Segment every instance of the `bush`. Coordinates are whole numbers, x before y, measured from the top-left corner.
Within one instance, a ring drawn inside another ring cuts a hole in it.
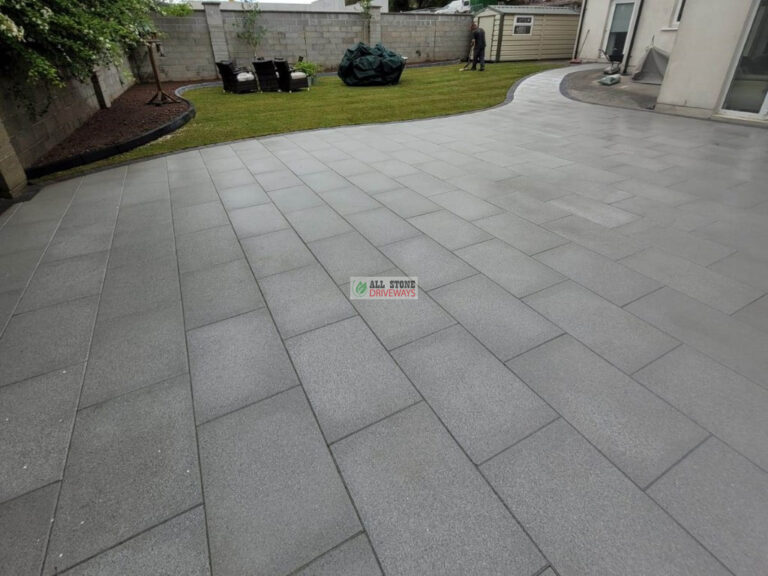
[[[298,62],[294,65],[294,69],[301,72],[305,73],[308,77],[312,77],[317,73],[318,69],[318,65],[310,61],[305,60]]]
[[[189,3],[185,2],[176,4],[162,3],[158,5],[158,12],[164,16],[183,17],[192,13],[193,11]]]
[[[155,0],[92,0],[85,2],[70,0],[0,0],[0,73],[11,80],[14,94],[30,105],[37,85],[63,86],[68,78],[88,79],[97,66],[120,62],[126,51],[134,48],[147,36],[155,31],[149,14],[158,9]]]

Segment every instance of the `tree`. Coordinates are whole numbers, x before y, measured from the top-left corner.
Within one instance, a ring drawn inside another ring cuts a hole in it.
[[[37,85],[62,86],[70,77],[86,81],[97,66],[119,62],[125,53],[140,44],[142,40],[155,31],[149,14],[159,9],[156,0],[90,0],[86,2],[71,0],[0,0],[0,51],[3,55],[0,64],[2,75],[10,80],[14,94],[29,103]]]

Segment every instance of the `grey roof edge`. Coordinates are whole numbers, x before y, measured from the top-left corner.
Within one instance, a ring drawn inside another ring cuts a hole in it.
[[[580,12],[569,7],[565,7],[533,5],[488,5],[485,10],[490,10],[500,14],[542,15],[573,15],[578,16]]]

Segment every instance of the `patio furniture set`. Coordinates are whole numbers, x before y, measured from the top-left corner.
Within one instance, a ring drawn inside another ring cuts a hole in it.
[[[262,92],[291,92],[305,88],[309,89],[309,82],[306,73],[293,70],[285,59],[275,58],[271,60],[259,59],[252,62],[253,70],[243,67],[236,67],[233,61],[220,61],[216,63],[220,75],[223,81],[224,90],[231,93]]]

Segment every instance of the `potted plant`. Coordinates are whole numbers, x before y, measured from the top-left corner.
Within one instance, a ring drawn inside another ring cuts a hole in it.
[[[316,63],[306,60],[301,60],[293,66],[294,70],[305,73],[307,77],[308,83],[311,87],[314,83],[315,76],[318,70],[318,66]]]

